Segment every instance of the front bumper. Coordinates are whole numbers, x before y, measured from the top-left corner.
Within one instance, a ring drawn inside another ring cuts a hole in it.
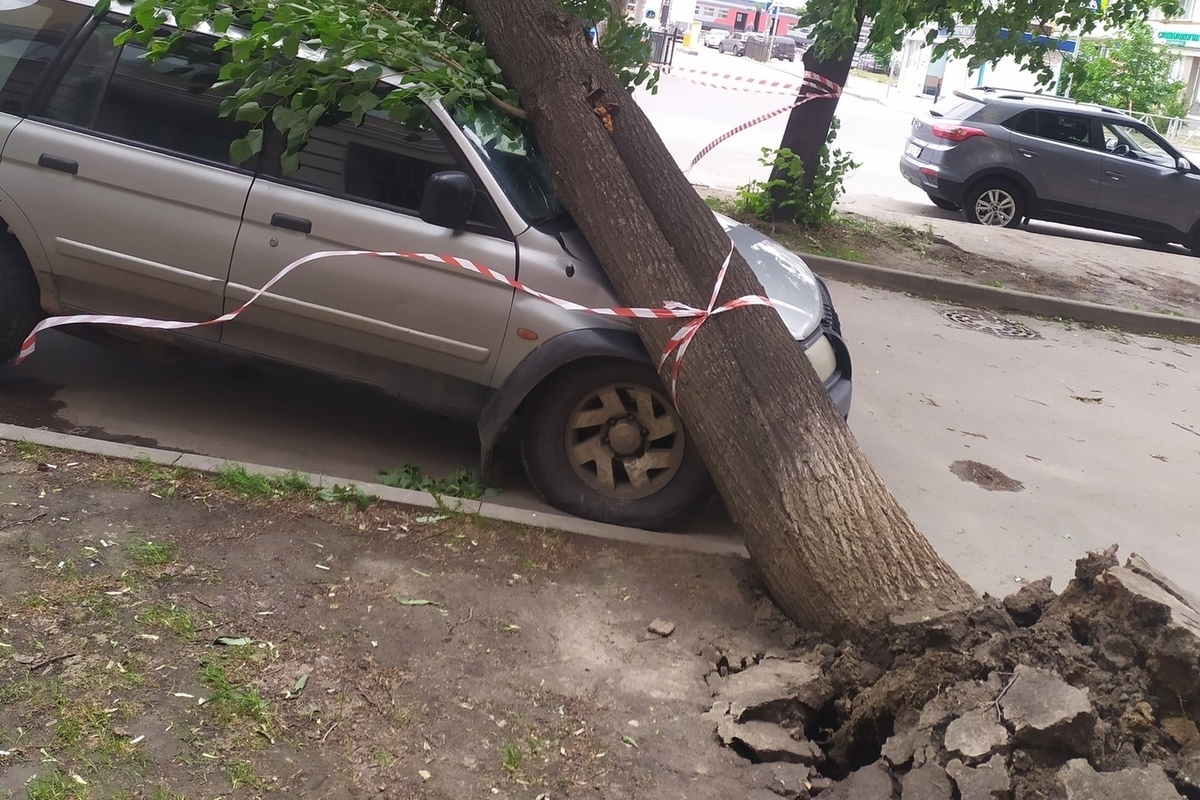
[[[822,382],[834,406],[843,417],[848,417],[852,398],[852,365],[849,351],[841,335],[841,324],[824,281],[818,275],[817,279],[822,301],[822,317],[820,326],[804,343],[805,352]]]

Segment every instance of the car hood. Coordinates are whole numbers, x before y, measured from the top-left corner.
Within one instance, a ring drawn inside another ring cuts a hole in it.
[[[799,341],[806,341],[820,325],[822,310],[822,300],[816,277],[799,256],[750,227],[720,214],[714,215],[765,289],[767,296],[787,305],[776,305],[777,310],[792,336]],[[570,252],[583,260],[597,263],[594,254],[579,230],[573,226],[557,234],[563,246]],[[713,265],[713,279],[715,282],[719,265]]]
[[[775,306],[793,338],[804,341],[819,327],[822,311],[822,299],[816,278],[801,257],[752,228],[720,214],[715,215],[739,252],[747,262],[764,288],[768,297],[788,304]]]

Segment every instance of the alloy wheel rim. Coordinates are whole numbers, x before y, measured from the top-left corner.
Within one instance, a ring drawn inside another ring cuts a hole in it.
[[[686,442],[682,421],[672,404],[658,392],[638,384],[612,383],[599,387],[585,395],[569,414],[565,428],[564,443],[568,460],[575,474],[592,490],[612,499],[633,500],[650,496],[665,487],[678,472],[682,463]]]
[[[984,191],[977,200],[975,206],[975,215],[983,225],[1002,226],[1009,224],[1015,216],[1016,208],[1016,201],[1010,193],[1002,189],[995,188]]]

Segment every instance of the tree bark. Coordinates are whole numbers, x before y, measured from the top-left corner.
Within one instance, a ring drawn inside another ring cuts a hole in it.
[[[811,188],[820,157],[820,150],[825,144],[839,99],[819,99],[806,102],[792,109],[778,149],[788,148],[799,157],[804,167],[803,184]],[[850,71],[857,40],[863,24],[863,17],[859,11],[853,34],[853,41],[829,57],[818,59],[814,47],[808,47],[802,59],[806,71],[822,76],[844,87]],[[779,209],[782,202],[787,199],[787,187],[776,187],[772,192],[776,200],[775,209]],[[788,180],[787,175],[777,168],[773,168],[770,180]],[[806,86],[797,94],[799,99],[819,92]]]
[[[776,602],[798,624],[836,633],[853,633],[901,609],[968,602],[976,595],[931,548],[881,482],[831,403],[803,353],[776,314],[765,308],[746,308],[708,320],[691,345],[677,383],[677,405]],[[730,240],[681,172],[648,121],[579,32],[578,22],[549,0],[465,0],[501,69],[520,95],[563,199],[592,245],[623,305],[647,305],[673,300],[704,307]],[[763,293],[762,286],[735,251],[721,299]],[[636,329],[655,360],[678,324],[640,320]],[[589,98],[599,88],[605,101],[619,104],[613,134],[607,133]]]

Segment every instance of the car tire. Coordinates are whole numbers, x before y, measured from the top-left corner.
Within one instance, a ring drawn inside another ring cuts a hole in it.
[[[946,199],[929,194],[928,196],[931,202],[936,206],[941,209],[949,211],[957,211],[962,210],[960,206]]]
[[[539,388],[523,413],[521,443],[523,465],[533,486],[549,504],[573,514],[598,521],[655,530],[666,530],[678,527],[698,513],[714,496],[712,481],[675,408],[668,399],[656,371],[648,365],[616,360],[589,360],[565,369]]]
[[[13,236],[0,234],[0,363],[5,363],[17,355],[25,338],[43,315],[40,305],[40,292],[29,262],[19,242]]]
[[[965,195],[962,212],[966,221],[977,224],[1014,228],[1019,226],[1026,213],[1026,205],[1023,193],[1013,184],[1006,180],[993,178],[980,181],[970,188]]]

